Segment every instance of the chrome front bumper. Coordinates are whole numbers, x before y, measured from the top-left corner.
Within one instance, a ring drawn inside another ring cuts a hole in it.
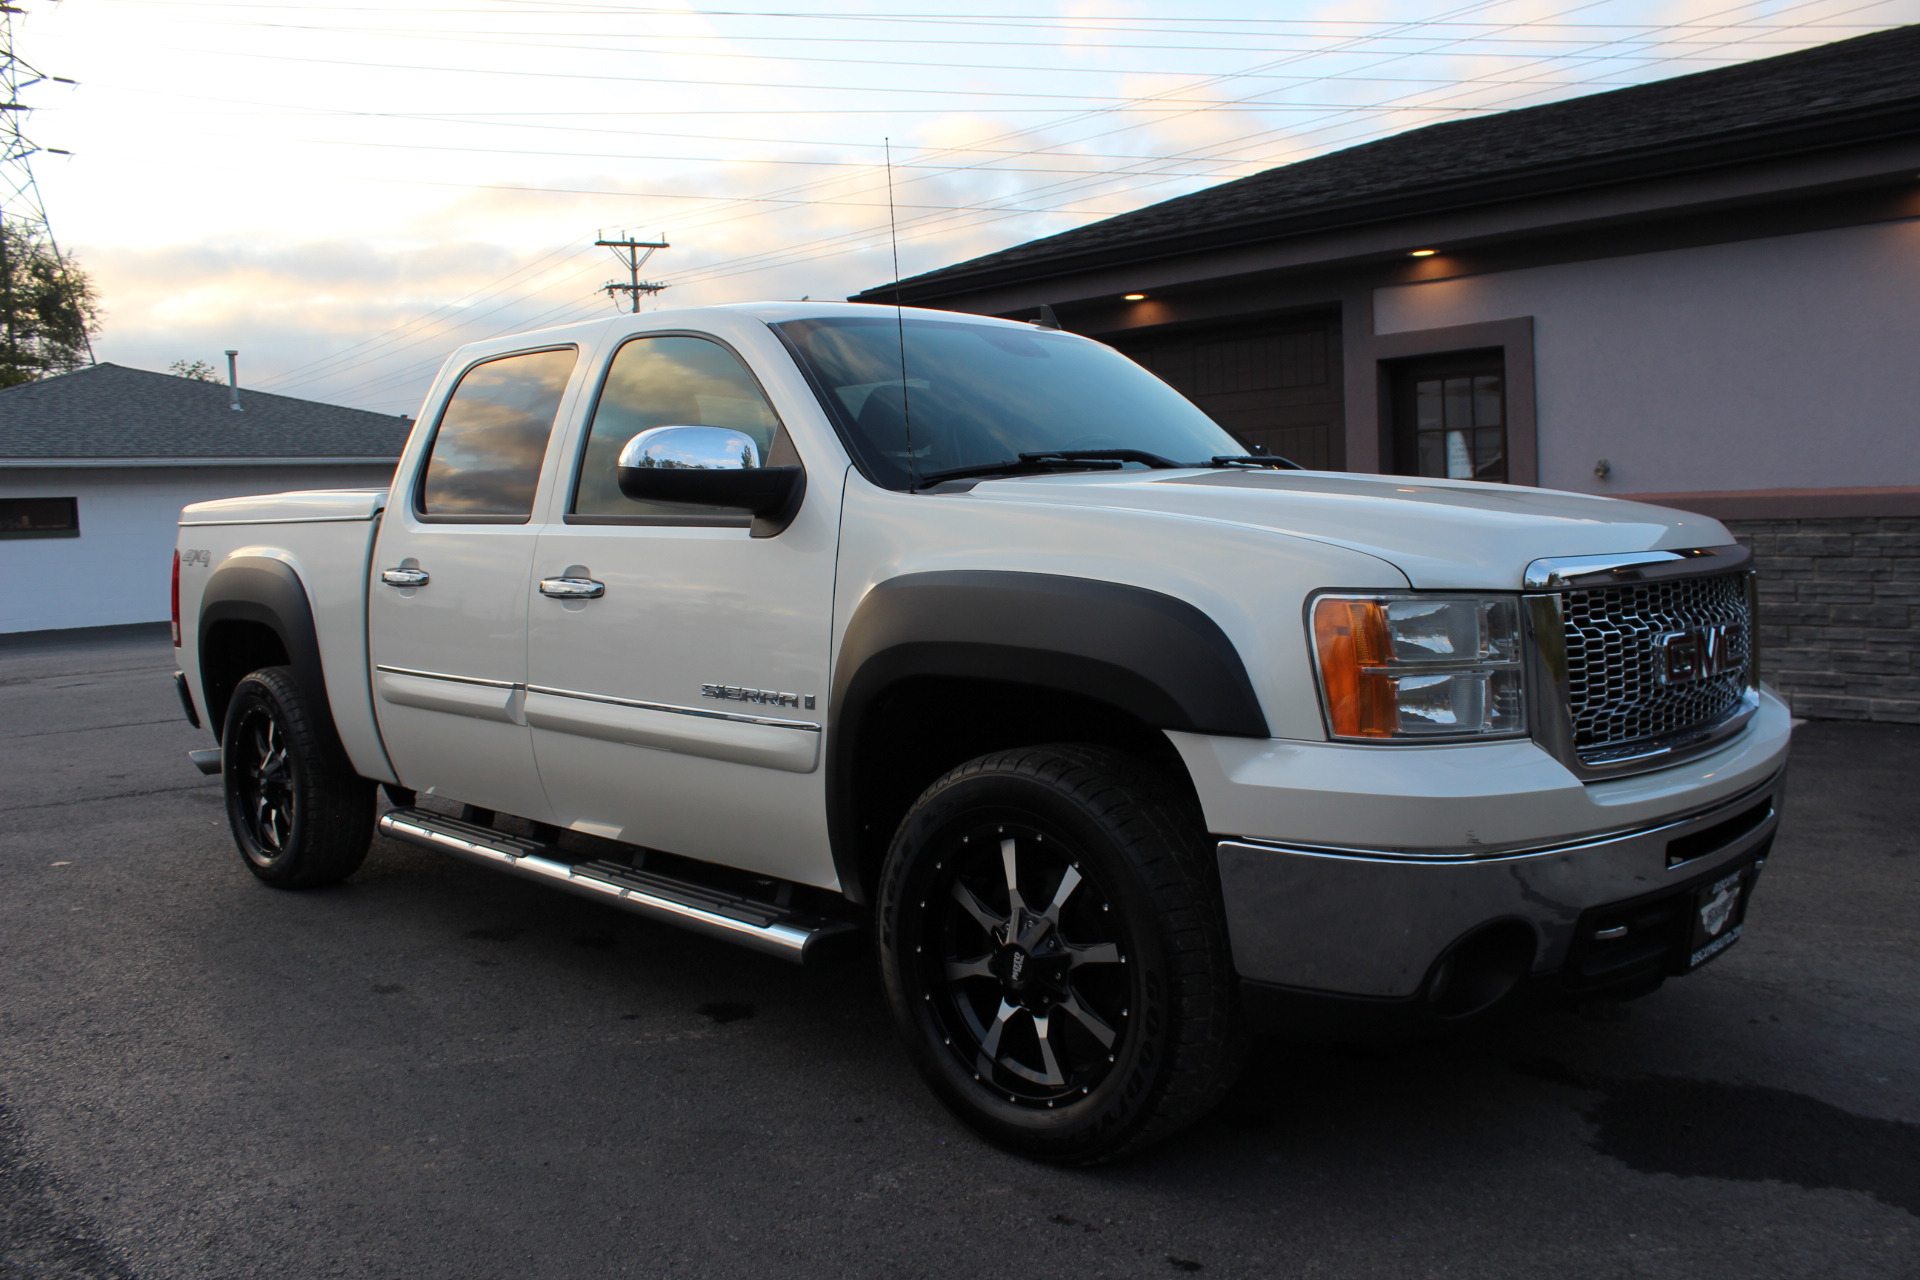
[[[1242,839],[1219,842],[1219,868],[1236,968],[1245,980],[1302,990],[1386,999],[1416,997],[1449,947],[1486,925],[1505,920],[1527,924],[1536,941],[1532,970],[1536,975],[1559,971],[1592,940],[1580,937],[1582,916],[1596,908],[1684,887],[1718,870],[1765,854],[1778,825],[1783,770],[1761,784],[1700,811],[1654,825],[1553,845],[1484,856],[1428,856],[1305,847]]]

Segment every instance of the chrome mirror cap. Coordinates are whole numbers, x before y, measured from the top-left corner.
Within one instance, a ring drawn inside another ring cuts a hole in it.
[[[721,471],[753,470],[761,467],[758,447],[750,436],[737,430],[695,425],[668,425],[649,429],[634,436],[622,448],[616,461],[619,468]]]

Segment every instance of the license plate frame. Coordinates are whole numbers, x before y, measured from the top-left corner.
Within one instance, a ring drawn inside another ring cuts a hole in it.
[[[1688,921],[1688,942],[1682,972],[1693,972],[1723,954],[1739,940],[1743,933],[1745,916],[1764,859],[1756,859],[1721,870],[1691,891]]]

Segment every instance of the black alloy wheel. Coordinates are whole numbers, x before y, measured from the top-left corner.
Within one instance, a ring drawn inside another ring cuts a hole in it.
[[[235,800],[245,835],[241,851],[253,864],[266,866],[285,855],[296,829],[294,766],[288,751],[287,741],[273,708],[265,700],[253,700],[246,706],[226,749],[232,752]]]
[[[1236,1077],[1240,1056],[1224,927],[1199,818],[1165,778],[1117,751],[1069,744],[1002,752],[972,760],[942,777],[916,802],[899,828],[881,879],[881,964],[895,1018],[918,1068],[956,1116],[995,1142],[1026,1155],[1060,1163],[1091,1164],[1128,1154],[1174,1133],[1210,1109]]]
[[[237,845],[250,870],[264,882],[282,888],[307,888],[337,882],[357,871],[370,845],[375,805],[373,783],[356,776],[329,723],[314,714],[292,669],[278,666],[254,671],[238,683],[229,703],[222,732],[222,774],[229,822]]]
[[[923,996],[949,1045],[977,1079],[1015,1103],[1052,1108],[1069,1099],[1088,1095],[1109,1076],[1120,1052],[1133,1001],[1123,920],[1069,842],[1056,833],[1053,840],[1031,821],[982,822],[945,844],[926,891],[923,940],[916,948]]]

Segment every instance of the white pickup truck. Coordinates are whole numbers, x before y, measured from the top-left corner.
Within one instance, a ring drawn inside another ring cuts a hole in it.
[[[1202,1115],[1233,1081],[1244,1033],[1414,1030],[1494,1015],[1547,998],[1643,994],[1732,944],[1776,826],[1790,715],[1757,681],[1751,562],[1715,520],[1643,505],[1499,484],[1304,471],[1246,448],[1168,386],[1105,345],[1038,325],[912,309],[785,303],[660,311],[488,341],[455,352],[432,388],[389,492],[313,491],[194,504],[180,519],[174,615],[183,702],[220,743],[195,761],[223,778],[233,833],[250,870],[274,887],[322,886],[353,874],[378,831],[796,961],[871,929],[895,1016],[915,1063],[947,1106],[991,1139],[1044,1160],[1086,1163],[1136,1150]]]

